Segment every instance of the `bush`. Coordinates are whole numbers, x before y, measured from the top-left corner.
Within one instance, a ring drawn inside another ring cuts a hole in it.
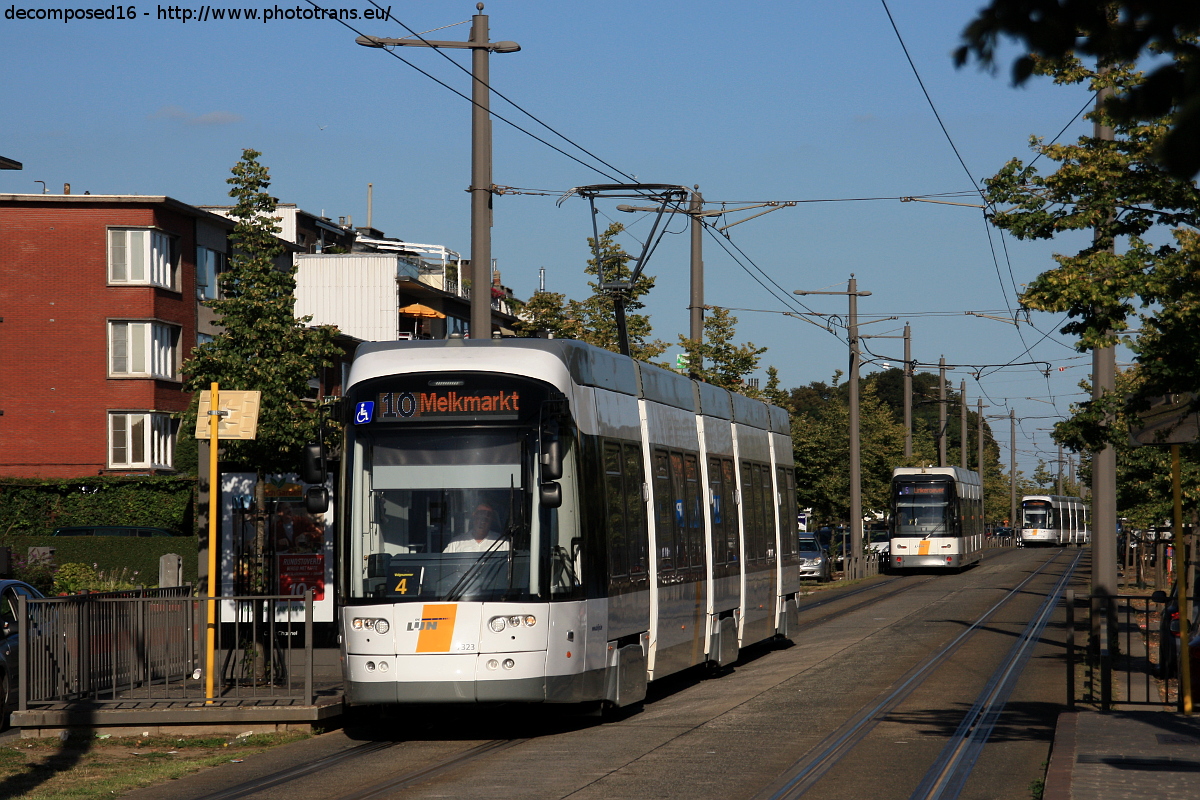
[[[30,584],[43,593],[48,595],[52,593],[56,568],[53,558],[29,558],[27,549],[15,547],[12,550],[12,577]]]
[[[92,590],[93,586],[97,581],[97,574],[93,567],[86,564],[72,562],[63,564],[54,575],[53,585],[55,593],[77,594],[86,590]]]

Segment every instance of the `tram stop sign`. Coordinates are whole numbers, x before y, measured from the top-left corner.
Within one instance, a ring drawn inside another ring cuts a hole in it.
[[[245,391],[219,390],[218,401],[220,409],[224,414],[220,417],[218,427],[218,440],[251,440],[256,438],[256,430],[261,398],[261,391]],[[205,390],[200,393],[200,397],[195,438],[207,440],[210,436],[209,412],[211,408],[211,391]]]
[[[1192,406],[1197,397],[1193,392],[1182,392],[1162,396],[1154,399],[1149,409],[1136,413],[1137,421],[1130,424],[1130,435],[1133,443],[1139,445],[1167,445],[1186,444],[1194,442],[1200,437],[1200,413]]]

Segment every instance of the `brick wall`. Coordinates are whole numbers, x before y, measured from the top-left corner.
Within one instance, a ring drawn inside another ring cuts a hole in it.
[[[60,204],[0,202],[0,412],[0,476],[70,477],[96,474],[106,469],[108,409],[184,411],[189,399],[178,381],[108,377],[107,321],[111,319],[153,319],[181,326],[179,360],[185,357],[196,341],[195,259],[194,217],[158,203],[78,204],[66,201]],[[158,227],[177,237],[180,260],[178,292],[153,287],[110,285],[107,281],[107,227],[112,226]]]

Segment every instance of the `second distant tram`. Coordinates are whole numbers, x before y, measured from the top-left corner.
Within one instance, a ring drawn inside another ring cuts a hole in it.
[[[981,560],[984,530],[983,494],[978,473],[957,467],[901,468],[894,469],[891,485],[890,516],[890,565],[892,569],[923,568],[960,569]]]
[[[1086,545],[1090,542],[1088,506],[1078,497],[1051,495],[1023,496],[1021,503],[1021,516],[1020,539],[1022,546]]]

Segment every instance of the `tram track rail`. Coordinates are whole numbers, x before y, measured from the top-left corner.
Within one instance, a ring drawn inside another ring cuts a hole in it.
[[[328,769],[336,765],[382,751],[401,743],[390,741],[374,741],[362,744],[302,765],[282,770],[252,779],[214,793],[204,795],[194,800],[238,800]]]
[[[377,800],[450,773],[473,762],[499,753],[527,742],[528,738],[489,740],[415,769],[406,771],[340,795],[329,795],[327,800]],[[298,782],[341,764],[415,742],[405,741],[371,741],[302,765],[274,772],[195,799],[200,800],[241,800],[293,782]],[[970,633],[980,626],[1056,559],[1052,559],[1043,564],[983,615],[948,647],[937,664],[921,664],[894,684],[884,701],[862,711],[840,729],[842,740],[857,733],[854,744],[869,732],[871,722],[886,714],[918,686],[920,681],[964,642]],[[852,589],[802,606],[798,610],[801,614],[863,595],[859,600],[800,623],[796,633],[807,631],[927,584],[941,576],[929,575],[924,577],[899,576]],[[759,794],[758,798],[780,798],[799,797],[797,793]],[[820,775],[810,771],[804,785],[814,784]],[[850,750],[854,743],[847,743],[837,753]],[[821,775],[836,762],[831,760],[820,772]],[[792,783],[789,792],[802,784]]]
[[[1005,606],[1020,594],[1032,581],[1058,561],[1061,551],[1037,568],[947,644],[913,667],[796,762],[778,778],[754,796],[754,800],[793,800],[802,796],[822,779],[824,775],[861,743],[880,721],[894,710],[917,689]],[[993,700],[976,703],[980,708],[974,715],[974,721],[960,726],[961,737],[952,743],[955,752],[935,761],[935,767],[944,760],[946,764],[929,779],[929,790],[936,790],[939,794],[913,794],[913,798],[942,797],[941,792],[953,781],[960,789],[991,728],[1001,712],[1008,693],[998,691],[1018,676],[1017,662],[1027,660],[1028,648],[1015,647],[993,677],[994,687],[984,690]],[[1036,629],[1038,636],[1079,560],[1078,554],[1056,583],[1027,629],[1027,635],[1040,619]],[[1021,640],[1028,646],[1038,637],[1026,635]]]
[[[996,669],[953,735],[911,796],[909,800],[954,800],[958,797],[1001,714],[1032,652],[1082,556],[1080,551],[1049,593],[1006,657]]]

